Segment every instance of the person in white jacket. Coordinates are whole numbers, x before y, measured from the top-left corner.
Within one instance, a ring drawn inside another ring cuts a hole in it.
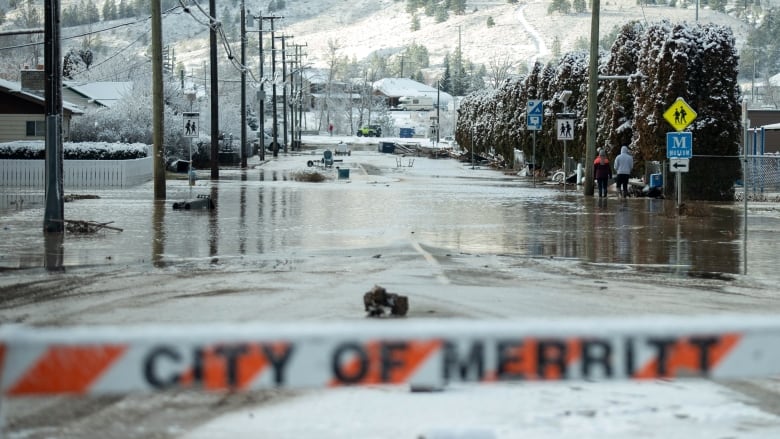
[[[615,159],[614,163],[616,174],[616,183],[618,194],[618,196],[628,197],[628,181],[633,168],[633,158],[629,153],[628,147],[624,145],[621,149],[621,153]]]

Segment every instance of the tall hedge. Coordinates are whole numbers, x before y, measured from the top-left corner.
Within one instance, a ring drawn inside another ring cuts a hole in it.
[[[634,176],[643,176],[643,161],[666,160],[666,133],[674,130],[663,118],[663,113],[680,96],[699,114],[687,130],[693,133],[693,160],[683,188],[687,199],[714,200],[733,200],[733,182],[739,178],[739,164],[736,157],[741,138],[740,93],[737,83],[738,60],[733,33],[729,28],[712,24],[676,24],[664,21],[649,25],[632,22],[622,27],[609,53],[599,53],[599,75],[629,76],[628,80],[617,79],[600,81],[598,91],[597,146],[606,147],[611,158],[618,154],[622,145],[628,145],[635,158]],[[555,133],[555,114],[564,109],[559,97],[562,90],[573,91],[567,105],[577,116],[574,142],[569,142],[567,154],[586,163],[593,157],[585,157],[588,77],[588,53],[568,53],[544,66],[537,62],[528,76],[512,78],[495,90],[479,92],[466,97],[460,106],[455,136],[461,145],[473,145],[477,153],[493,151],[509,157],[516,146],[530,158],[532,150],[532,132],[524,130],[527,100],[543,99],[545,108],[543,129],[536,133],[537,164],[548,170],[558,169],[562,161],[562,146]],[[675,187],[672,179],[666,187]]]

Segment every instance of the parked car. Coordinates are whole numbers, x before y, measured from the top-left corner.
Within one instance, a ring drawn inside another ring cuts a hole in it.
[[[434,99],[430,97],[424,96],[404,96],[399,98],[399,102],[398,109],[405,111],[415,111],[432,110],[434,107]]]
[[[380,137],[382,132],[380,125],[366,125],[357,130],[357,137]]]
[[[271,151],[273,143],[273,138],[271,134],[267,131],[263,131],[263,145],[265,149]],[[259,130],[253,140],[253,149],[256,154],[259,147],[259,139],[260,135]]]
[[[351,151],[347,144],[343,142],[339,142],[335,147],[335,155],[347,155],[351,156]]]

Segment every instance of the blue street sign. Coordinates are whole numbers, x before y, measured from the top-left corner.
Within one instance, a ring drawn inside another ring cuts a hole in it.
[[[692,132],[667,132],[667,158],[671,159],[674,158],[692,158]]]
[[[543,114],[543,105],[542,100],[529,100],[527,103],[527,119],[526,124],[528,130],[542,130]]]

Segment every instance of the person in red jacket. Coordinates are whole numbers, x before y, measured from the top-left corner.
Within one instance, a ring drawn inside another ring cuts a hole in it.
[[[598,156],[594,161],[594,178],[596,179],[600,198],[607,196],[607,188],[608,182],[612,177],[612,171],[604,149],[601,149]]]

